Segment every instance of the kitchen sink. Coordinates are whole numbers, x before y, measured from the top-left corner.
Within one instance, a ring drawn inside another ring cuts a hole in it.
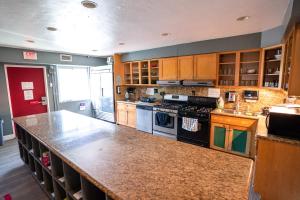
[[[250,116],[254,116],[254,117],[258,115],[257,113],[251,112],[242,111],[238,111],[231,109],[219,109],[218,112],[223,113],[235,115],[239,115]]]

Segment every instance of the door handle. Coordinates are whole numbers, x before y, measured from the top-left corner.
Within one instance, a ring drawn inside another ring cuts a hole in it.
[[[41,97],[41,101],[32,101],[28,102],[31,104],[29,105],[35,105],[40,104],[45,105],[49,104],[47,102],[47,97]]]

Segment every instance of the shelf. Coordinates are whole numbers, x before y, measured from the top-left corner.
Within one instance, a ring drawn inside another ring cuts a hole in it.
[[[240,74],[240,76],[258,76],[260,74]]]
[[[92,200],[94,200],[105,199],[106,197],[105,193],[103,192],[98,188],[92,184],[86,179],[85,178],[81,178],[82,191],[82,195],[83,199]]]
[[[228,76],[231,77],[236,75],[225,75],[219,74],[219,76]]]
[[[244,64],[248,64],[255,63],[259,63],[259,61],[242,61],[239,63]]]
[[[265,74],[265,76],[280,76],[280,74]]]
[[[237,63],[234,62],[225,62],[221,63],[218,64],[222,65],[233,65]]]
[[[282,60],[273,59],[275,60],[267,60],[264,62],[280,62]]]

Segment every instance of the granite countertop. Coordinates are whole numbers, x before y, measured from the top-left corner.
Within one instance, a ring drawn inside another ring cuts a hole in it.
[[[125,103],[137,105],[145,105],[152,106],[162,104],[160,103],[162,102],[158,101],[151,103],[139,101],[133,101],[127,100],[129,101],[125,100],[119,100],[116,102]]]
[[[66,111],[58,111],[44,114],[15,118],[14,121],[47,146],[52,151],[59,155],[62,159],[114,199],[213,199],[248,199],[248,195],[253,163],[251,159],[246,158],[163,138],[143,133],[131,128],[113,124]]]
[[[268,129],[266,128],[265,119],[266,121],[266,116],[264,116],[260,115],[259,118],[257,129],[257,132],[256,137],[261,139],[270,140],[272,141],[285,143],[289,144],[296,145],[300,146],[300,141],[282,137],[276,135],[268,134]]]

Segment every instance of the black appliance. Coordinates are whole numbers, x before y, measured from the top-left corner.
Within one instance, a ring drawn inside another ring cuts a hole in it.
[[[258,91],[245,90],[243,93],[243,96],[245,100],[258,100],[259,93],[258,92]]]
[[[209,147],[210,135],[210,112],[216,108],[217,100],[216,98],[204,97],[192,96],[188,96],[188,104],[179,108],[178,113],[177,139],[177,140],[205,147]],[[183,117],[190,118],[198,120],[198,129],[195,133],[187,130],[182,127],[183,123]]]
[[[293,105],[295,106],[287,105],[283,105],[281,106],[274,106],[269,110],[269,114],[266,119],[266,125],[268,130],[268,134],[275,135],[292,139],[300,140],[300,105]]]

